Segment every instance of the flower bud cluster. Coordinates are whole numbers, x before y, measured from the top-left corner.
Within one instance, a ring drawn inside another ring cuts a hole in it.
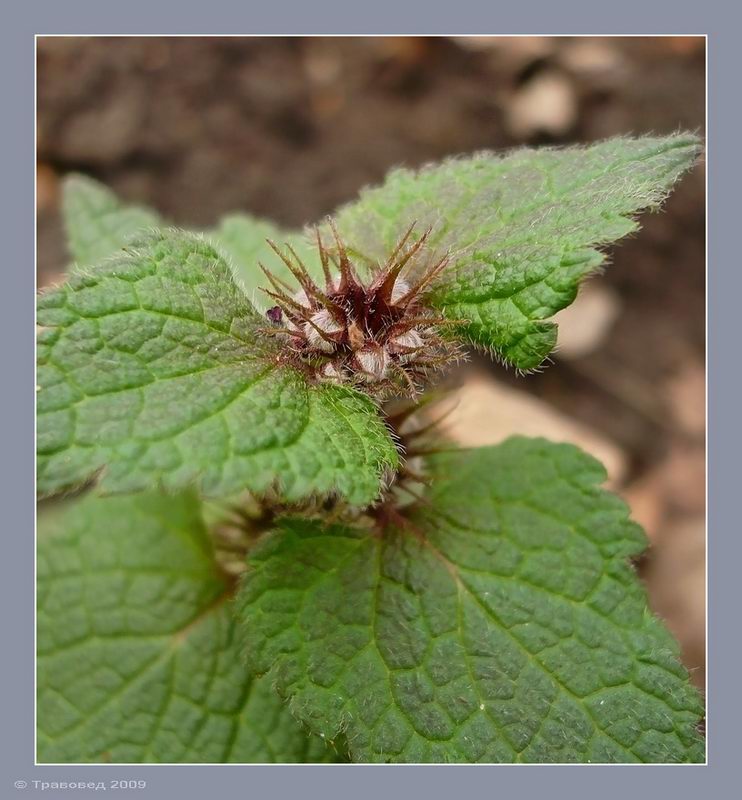
[[[273,289],[266,292],[278,303],[266,313],[272,326],[269,332],[284,339],[291,354],[320,379],[361,384],[368,391],[380,397],[396,394],[415,395],[430,370],[442,367],[459,357],[459,349],[440,335],[442,327],[451,323],[425,304],[425,292],[449,262],[447,256],[431,263],[414,278],[400,275],[403,271],[412,272],[424,250],[430,231],[411,242],[414,224],[409,228],[385,263],[377,268],[367,281],[362,280],[335,228],[331,221],[335,247],[327,248],[317,233],[317,244],[324,275],[324,286],[317,284],[291,247],[285,254],[274,243],[269,242],[300,284],[297,292],[264,268]]]

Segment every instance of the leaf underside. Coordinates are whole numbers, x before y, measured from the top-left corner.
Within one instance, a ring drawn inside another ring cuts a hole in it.
[[[681,174],[693,165],[701,151],[700,139],[688,133],[666,137],[618,138],[585,147],[522,149],[501,156],[489,153],[449,160],[414,172],[403,168],[391,172],[382,186],[362,191],[360,199],[337,212],[337,224],[342,234],[370,263],[383,262],[407,224],[417,219],[417,235],[432,225],[429,245],[441,253],[451,250],[451,262],[429,299],[450,318],[468,320],[468,324],[456,328],[453,333],[523,371],[538,367],[556,345],[557,328],[548,318],[574,301],[581,280],[599,267],[605,257],[599,249],[639,228],[633,218],[640,210],[657,208]]]
[[[397,451],[371,400],[343,386],[310,383],[303,373],[280,363],[280,353],[263,331],[266,323],[235,284],[228,266],[211,246],[199,237],[171,230],[148,235],[91,271],[75,274],[67,283],[40,296],[37,319],[44,328],[38,337],[37,410],[38,489],[44,494],[72,488],[96,476],[102,489],[115,492],[139,490],[159,485],[172,490],[196,483],[207,495],[223,495],[246,488],[259,494],[277,486],[287,503],[318,495],[339,494],[353,504],[366,505],[378,497],[383,471],[397,467]]]
[[[598,463],[573,447],[536,440],[512,439],[500,446],[431,457],[432,488],[425,503],[414,513],[409,528],[385,530],[382,537],[348,527],[326,527],[298,519],[288,520],[250,554],[250,567],[237,604],[246,630],[249,665],[256,674],[267,674],[299,720],[329,741],[342,732],[354,761],[437,762],[695,762],[704,760],[704,744],[696,729],[703,707],[678,658],[677,644],[647,608],[645,594],[627,560],[644,549],[644,536],[620,500],[596,487],[606,477]]]
[[[265,679],[249,680],[244,667],[243,645],[233,616],[230,581],[217,569],[196,498],[189,493],[171,496],[144,493],[132,497],[96,498],[92,496],[40,514],[38,549],[38,757],[40,762],[292,762],[337,760],[337,754],[317,737],[307,736]]]

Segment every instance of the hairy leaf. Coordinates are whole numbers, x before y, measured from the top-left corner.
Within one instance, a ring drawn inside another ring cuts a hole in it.
[[[37,322],[45,327],[39,337],[37,444],[39,491],[49,493],[73,487],[97,475],[103,488],[110,491],[142,490],[159,484],[172,490],[196,482],[207,495],[219,495],[245,489],[260,493],[276,485],[286,501],[337,493],[353,504],[367,504],[378,496],[383,472],[397,465],[397,451],[374,405],[366,396],[343,386],[312,384],[304,374],[282,363],[282,354],[263,331],[267,325],[234,282],[228,267],[211,246],[198,237],[174,231],[156,232],[86,274],[77,274],[66,284],[40,296]]]
[[[164,223],[157,213],[150,209],[122,202],[109,188],[88,176],[72,174],[65,177],[63,184],[63,215],[69,250],[75,262],[72,271],[88,270],[119,251],[137,234],[148,228],[161,227]],[[283,248],[287,244],[291,245],[305,264],[316,277],[321,276],[321,267],[317,250],[312,241],[300,232],[285,230],[266,220],[243,213],[233,213],[221,220],[217,229],[209,231],[205,234],[232,268],[235,279],[256,307],[263,309],[274,303],[257,288],[269,286],[259,265],[260,262],[279,277],[294,282],[290,272],[267,242],[269,238]]]
[[[547,319],[574,300],[580,280],[600,266],[604,257],[599,248],[639,228],[633,217],[642,209],[658,207],[678,177],[694,163],[701,149],[697,136],[680,134],[662,138],[617,138],[586,147],[513,151],[503,156],[486,153],[450,160],[414,172],[402,168],[391,173],[381,187],[363,191],[359,200],[338,211],[338,227],[356,251],[371,261],[383,261],[409,222],[418,220],[418,236],[427,225],[433,227],[429,243],[440,252],[451,250],[451,264],[432,293],[430,301],[452,319],[468,319],[468,324],[454,330],[471,343],[495,352],[503,360],[522,370],[536,368],[556,345],[556,325]]]
[[[250,566],[238,603],[247,634],[249,666],[257,674],[267,673],[298,719],[329,740],[344,732],[353,760],[443,762],[702,762],[705,748],[695,729],[703,706],[678,659],[677,644],[647,608],[645,594],[627,560],[644,548],[644,536],[620,500],[596,487],[606,476],[598,463],[575,448],[539,440],[512,439],[497,447],[435,455],[428,462],[433,487],[405,526],[374,532],[348,527],[326,527],[297,519],[286,521],[250,554]]]
[[[75,262],[73,270],[88,268],[111,256],[136,234],[144,229],[156,227],[160,221],[158,215],[152,210],[136,206],[123,204],[109,188],[85,176],[74,174],[66,177],[63,183],[63,215],[69,250]]]
[[[264,679],[248,679],[244,667],[243,644],[231,610],[233,580],[218,570],[195,496],[147,493],[105,499],[90,497],[41,514],[38,545],[38,757],[41,762],[288,762],[334,760],[336,754],[317,737],[308,737]]]

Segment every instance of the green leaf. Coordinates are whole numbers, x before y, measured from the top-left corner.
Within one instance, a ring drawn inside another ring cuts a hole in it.
[[[242,213],[227,216],[222,220],[218,229],[210,234],[216,246],[229,260],[236,279],[256,307],[263,309],[275,304],[268,296],[258,291],[259,287],[270,288],[263,272],[260,268],[261,263],[279,278],[300,289],[290,271],[267,243],[269,238],[283,249],[286,244],[291,245],[314,279],[321,279],[322,273],[318,250],[310,238],[299,232],[284,230],[270,222]]]
[[[336,754],[317,737],[308,737],[265,680],[246,678],[242,643],[231,609],[234,580],[219,572],[195,496],[146,493],[133,496],[100,499],[92,496],[41,514],[38,543],[38,757],[41,762],[286,762],[334,760]]]
[[[581,279],[598,268],[605,256],[597,249],[639,228],[633,217],[644,208],[656,208],[682,173],[693,165],[701,150],[698,137],[686,133],[662,138],[614,139],[589,146],[558,149],[521,149],[502,156],[484,153],[471,157],[454,159],[413,172],[402,168],[391,173],[381,187],[362,192],[360,200],[338,211],[338,226],[355,250],[373,261],[383,261],[406,226],[413,220],[418,220],[418,236],[427,225],[434,226],[429,242],[440,252],[451,249],[452,263],[431,296],[431,302],[450,318],[470,321],[455,332],[473,344],[488,349],[520,370],[534,369],[543,361],[556,344],[556,324],[545,320],[574,300]]]
[[[68,245],[75,263],[71,272],[89,269],[117,252],[138,233],[145,229],[159,227],[164,223],[157,213],[150,209],[124,203],[106,186],[87,176],[76,174],[65,176],[63,184],[63,216]],[[223,218],[216,230],[209,231],[206,235],[223,257],[227,259],[236,280],[257,308],[264,309],[274,304],[257,289],[266,286],[267,282],[259,265],[260,261],[280,278],[295,283],[291,273],[266,242],[268,238],[280,245],[290,244],[313,274],[318,278],[322,273],[317,250],[309,238],[297,231],[287,231],[268,221],[243,213],[234,213]]]
[[[627,560],[644,549],[644,536],[619,499],[597,488],[606,475],[598,463],[572,446],[518,438],[497,447],[440,454],[428,460],[432,487],[405,527],[372,532],[350,527],[326,527],[298,519],[288,520],[249,554],[250,567],[237,604],[247,633],[249,668],[268,677],[290,701],[293,715],[330,741],[343,730],[353,760],[432,762],[702,762],[705,748],[695,728],[703,707],[678,658],[677,644],[647,608],[645,594]]]
[[[96,477],[107,491],[135,491],[159,485],[172,490],[195,483],[208,495],[223,495],[246,488],[259,494],[277,485],[287,502],[337,493],[353,504],[366,505],[378,496],[384,471],[397,468],[397,451],[373,403],[366,396],[343,386],[313,383],[301,372],[287,365],[273,340],[261,332],[267,325],[236,285],[226,264],[204,239],[175,231],[155,232],[87,274],[77,274],[66,284],[40,296],[37,320],[44,327],[38,339],[37,413],[38,488],[43,494],[68,489]]]
[[[75,263],[72,271],[91,267],[112,255],[136,234],[144,229],[156,227],[160,222],[158,215],[152,210],[136,206],[123,204],[110,189],[92,179],[82,175],[73,174],[64,178],[62,199],[63,217],[69,250]]]

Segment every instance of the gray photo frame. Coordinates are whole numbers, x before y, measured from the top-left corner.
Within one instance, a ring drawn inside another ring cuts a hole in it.
[[[738,477],[733,454],[736,441],[734,411],[739,395],[734,358],[737,297],[742,291],[729,238],[737,232],[737,203],[731,196],[735,162],[732,141],[739,137],[737,90],[740,68],[733,5],[711,1],[704,4],[625,2],[601,8],[588,1],[502,5],[465,0],[449,7],[427,3],[377,3],[353,6],[337,1],[307,4],[282,0],[257,6],[214,0],[202,7],[155,0],[114,5],[86,0],[68,0],[64,3],[36,2],[3,7],[2,89],[4,115],[2,151],[5,236],[1,325],[4,374],[3,388],[2,491],[5,510],[3,576],[0,586],[6,640],[3,648],[2,759],[1,796],[9,797],[44,791],[47,797],[65,797],[85,791],[111,791],[110,780],[146,780],[146,788],[115,790],[133,796],[196,798],[215,796],[353,798],[485,796],[535,797],[554,794],[572,797],[666,796],[684,798],[729,796],[736,739],[732,726],[739,695],[732,685],[737,653],[735,580],[733,574],[740,545],[733,519],[733,483]],[[708,654],[708,764],[695,766],[500,766],[246,765],[40,766],[34,764],[34,385],[35,214],[34,209],[35,35],[62,34],[328,34],[335,33],[486,34],[706,34],[708,49],[708,185],[707,218],[709,599]]]

